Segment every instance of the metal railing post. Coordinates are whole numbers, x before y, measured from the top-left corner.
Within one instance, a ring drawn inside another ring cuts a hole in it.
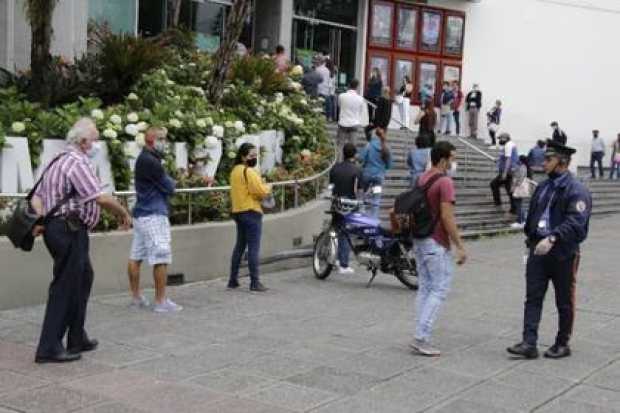
[[[285,208],[285,199],[286,185],[282,185],[282,190],[281,207],[281,212],[284,212]]]
[[[192,193],[188,193],[188,225],[191,225],[192,223]]]
[[[294,185],[294,206],[296,209],[299,205],[299,185],[300,184],[296,183]]]

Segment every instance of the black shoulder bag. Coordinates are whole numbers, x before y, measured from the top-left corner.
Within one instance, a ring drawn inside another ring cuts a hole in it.
[[[34,226],[42,224],[47,218],[52,216],[64,205],[68,202],[73,195],[73,191],[64,196],[59,203],[52,208],[44,217],[39,216],[33,209],[31,205],[31,200],[34,195],[36,190],[41,183],[45,174],[53,164],[65,154],[61,154],[55,158],[50,162],[26,197],[26,198],[19,201],[8,223],[7,236],[14,246],[25,251],[31,251],[34,244],[34,237],[32,233]]]

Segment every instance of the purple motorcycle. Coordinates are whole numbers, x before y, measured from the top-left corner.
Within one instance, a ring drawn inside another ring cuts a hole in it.
[[[417,275],[416,264],[411,252],[412,242],[394,234],[388,229],[382,228],[379,220],[368,216],[359,211],[364,207],[364,202],[360,201],[333,197],[330,210],[325,212],[332,216],[328,226],[317,238],[314,246],[313,257],[313,269],[316,277],[320,279],[326,279],[337,264],[338,250],[338,238],[344,237],[360,266],[365,267],[372,275],[367,284],[369,288],[379,270],[384,273],[393,275],[406,286],[413,290],[417,290]]]

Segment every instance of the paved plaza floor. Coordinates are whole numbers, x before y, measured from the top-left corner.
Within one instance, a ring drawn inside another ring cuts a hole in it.
[[[100,340],[99,350],[85,354],[82,361],[65,365],[34,365],[34,351],[44,307],[40,306],[0,312],[0,412],[71,412],[92,413],[185,412],[260,413],[310,412],[324,413],[469,412],[620,412],[620,315],[618,247],[620,220],[616,217],[592,221],[591,235],[583,250],[582,266],[578,276],[578,305],[572,357],[562,360],[513,360],[504,349],[520,339],[524,290],[523,242],[520,236],[469,242],[470,262],[457,270],[453,289],[436,325],[436,342],[444,353],[439,359],[416,357],[407,347],[412,337],[415,295],[388,276],[379,276],[370,290],[365,288],[366,274],[330,277],[326,282],[315,279],[310,268],[263,275],[265,284],[272,289],[266,294],[248,293],[246,279],[242,290],[226,291],[224,279],[173,288],[170,296],[186,308],[181,314],[161,315],[127,308],[128,295],[98,296],[91,300],[87,324],[91,336]],[[551,345],[555,334],[556,317],[550,289],[541,328],[542,345]]]

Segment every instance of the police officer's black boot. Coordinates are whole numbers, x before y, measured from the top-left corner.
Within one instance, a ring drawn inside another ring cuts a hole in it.
[[[521,356],[527,359],[533,359],[538,358],[539,354],[536,346],[529,344],[525,342],[521,342],[519,343],[507,348],[507,352],[511,354]]]
[[[561,345],[556,343],[546,351],[545,350],[544,356],[547,358],[557,359],[567,357],[571,355],[571,351],[569,346],[567,345]]]

